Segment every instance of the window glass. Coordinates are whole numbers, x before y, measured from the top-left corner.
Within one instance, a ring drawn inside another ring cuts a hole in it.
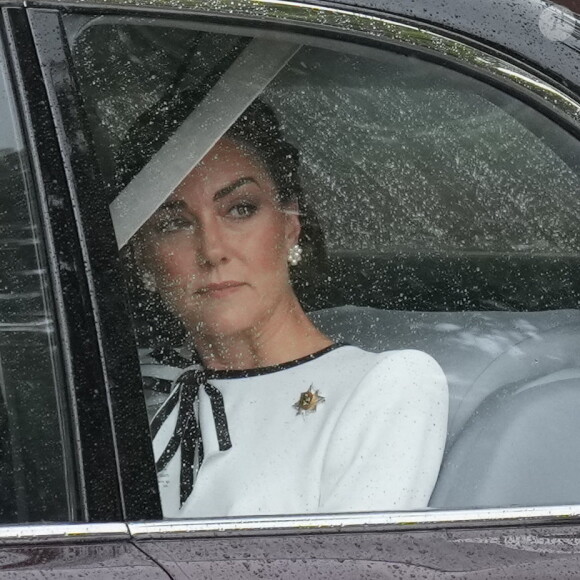
[[[73,507],[69,504],[69,459],[65,454],[64,443],[69,437],[63,425],[62,390],[64,386],[62,378],[41,231],[35,208],[30,176],[8,80],[4,56],[0,54],[0,438],[0,523],[19,522],[66,521],[70,519]]]
[[[561,127],[515,97],[440,64],[389,51],[262,32],[256,36],[167,21],[71,18],[66,21],[83,99],[101,167],[115,194],[107,199],[126,268],[165,514],[174,517],[274,514],[574,503],[580,498],[558,492],[550,479],[518,480],[536,458],[572,436],[566,428],[538,431],[533,412],[545,407],[545,398],[561,402],[546,424],[566,425],[564,413],[579,386],[578,233],[580,179],[578,141]],[[508,458],[520,448],[528,467],[510,468]]]

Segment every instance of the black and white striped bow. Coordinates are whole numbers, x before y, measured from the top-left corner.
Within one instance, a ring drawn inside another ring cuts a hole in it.
[[[164,420],[179,401],[179,410],[175,429],[165,449],[157,461],[156,466],[158,472],[165,468],[181,446],[180,495],[180,502],[182,506],[192,492],[196,477],[204,458],[203,444],[201,430],[195,407],[199,394],[199,387],[203,387],[210,400],[220,452],[232,448],[222,394],[216,387],[208,382],[206,371],[202,369],[186,370],[176,381],[173,401],[168,400],[166,406],[166,413],[152,424],[152,435],[155,436]]]

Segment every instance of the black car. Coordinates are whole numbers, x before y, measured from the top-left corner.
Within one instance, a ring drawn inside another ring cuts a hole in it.
[[[580,401],[580,16],[545,0],[358,0],[303,3],[280,1],[2,0],[0,63],[0,567],[11,578],[61,577],[220,578],[224,577],[457,578],[580,578],[580,464],[578,411]],[[273,108],[302,159],[302,179],[325,240],[325,249],[295,288],[313,321],[335,340],[374,350],[417,348],[431,354],[445,371],[451,395],[446,453],[428,511],[283,515],[187,520],[163,520],[148,420],[166,394],[141,378],[138,351],[179,345],[179,328],[162,304],[148,296],[128,264],[126,243],[181,179],[182,166],[195,163],[258,96]]]

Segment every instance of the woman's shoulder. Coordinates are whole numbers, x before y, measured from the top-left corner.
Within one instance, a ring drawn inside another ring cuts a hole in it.
[[[439,374],[443,374],[441,367],[433,357],[424,351],[413,349],[397,350],[385,351],[378,353],[377,365],[387,367],[393,370],[403,371],[414,376],[429,375],[433,373]]]
[[[341,360],[346,361],[349,359],[353,361],[358,360],[370,364],[372,368],[389,369],[389,371],[397,373],[401,372],[408,376],[434,373],[439,374],[443,373],[442,369],[434,358],[424,351],[413,349],[392,350],[376,352],[367,351],[357,346],[347,345],[340,349]]]
[[[408,467],[417,459],[417,465],[435,465],[435,474],[438,469],[446,435],[448,414],[448,393],[446,377],[438,364],[428,353],[417,350],[394,350],[375,353],[358,352],[361,358],[371,357],[373,362],[354,384],[350,386],[348,397],[342,400],[342,408],[334,425],[332,441],[351,441],[350,453],[359,454],[364,445],[372,457],[382,457],[399,449]],[[344,443],[338,455],[346,452]],[[333,456],[333,461],[341,462],[340,457]]]
[[[411,349],[376,352],[368,351],[356,346],[343,344],[334,348],[318,359],[318,370],[334,375],[338,373],[349,380],[363,384],[369,382],[377,382],[377,388],[391,389],[395,386],[401,385],[410,390],[415,386],[424,389],[430,386],[434,389],[447,390],[447,384],[445,376],[441,368],[434,358],[423,351]],[[302,370],[310,372],[314,369],[310,367]]]
[[[367,361],[367,368],[362,377],[354,394],[365,396],[372,392],[372,398],[382,397],[391,399],[396,396],[406,398],[410,400],[420,400],[422,404],[434,401],[447,401],[448,397],[447,381],[443,371],[435,359],[424,351],[411,349],[386,351],[375,353],[356,348],[354,355]]]

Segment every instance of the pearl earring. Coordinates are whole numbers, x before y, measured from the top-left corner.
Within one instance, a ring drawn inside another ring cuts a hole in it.
[[[145,290],[153,294],[156,290],[156,287],[154,275],[148,270],[144,270],[141,274],[141,278],[142,284]]]
[[[302,258],[302,254],[303,250],[298,244],[296,244],[290,248],[288,254],[288,261],[291,266],[296,266],[300,262]]]

